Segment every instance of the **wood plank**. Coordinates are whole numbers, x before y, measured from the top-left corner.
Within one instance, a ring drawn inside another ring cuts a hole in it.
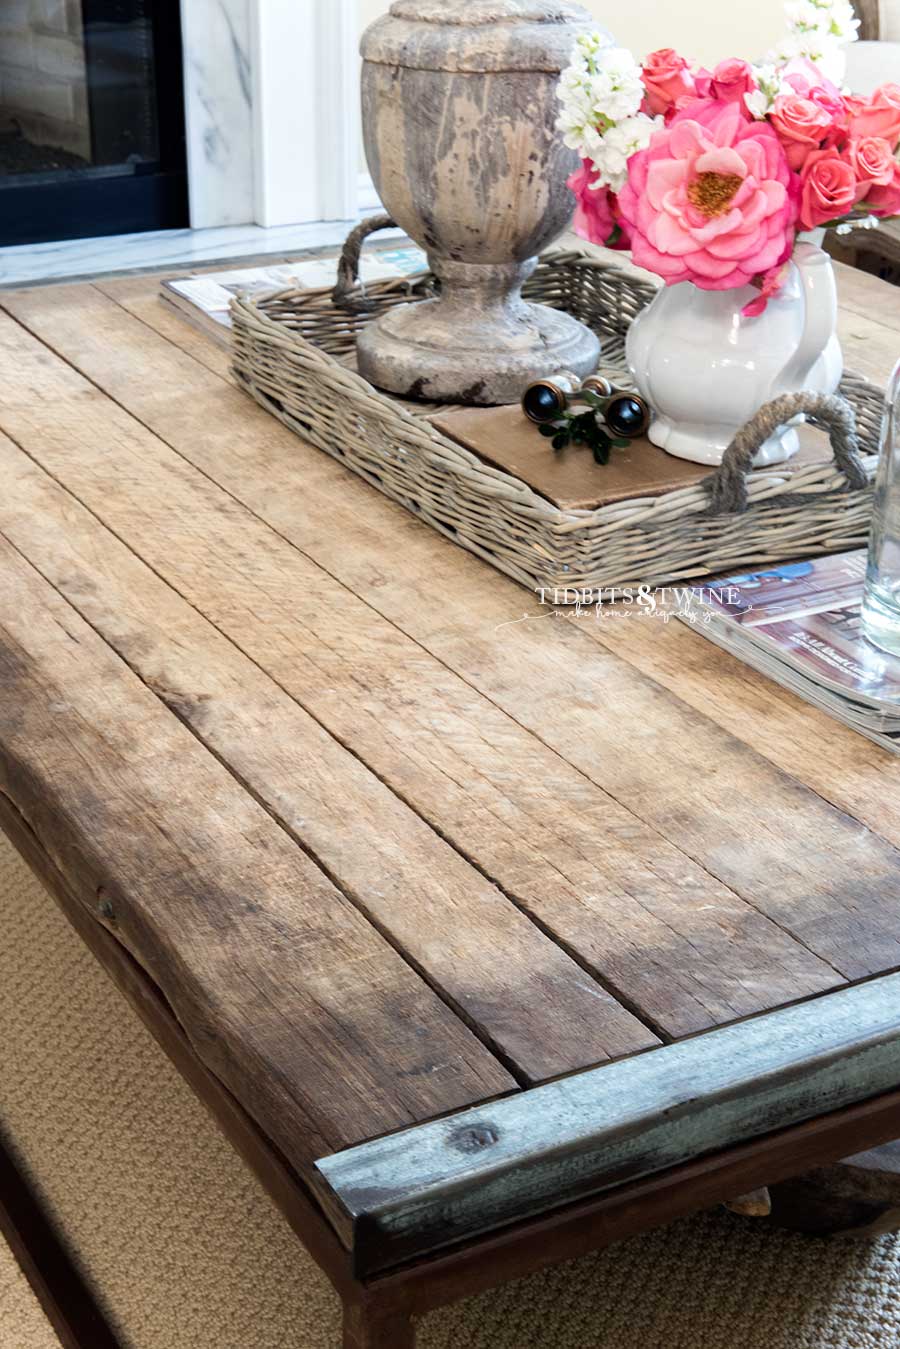
[[[855,373],[862,375],[880,387],[885,385],[896,362],[900,332],[892,323],[883,321],[889,317],[889,309],[876,310],[874,315],[865,315],[848,308],[839,310],[837,329],[844,353],[846,368]]]
[[[161,340],[154,343],[127,316],[84,288],[67,296],[21,293],[5,301],[23,322],[89,374],[187,458],[269,522],[325,571],[355,591],[372,612],[380,613],[576,768],[586,779],[772,920],[852,979],[900,965],[900,940],[895,919],[900,880],[898,852],[747,746],[580,631],[551,619],[527,593],[439,537],[336,465],[234,398],[236,393]],[[714,902],[704,896],[691,938],[716,941],[715,951],[675,952],[648,939],[629,972],[671,970],[663,995],[642,983],[634,998],[661,1026],[681,1002],[671,978],[694,980],[698,968],[736,954],[722,935],[721,888]],[[767,962],[742,951],[743,980],[760,1007],[776,1005]],[[321,573],[297,571],[297,591],[302,577],[337,604]],[[581,813],[570,797],[563,828],[571,854],[570,822]],[[455,814],[442,803],[437,813],[447,829],[455,827]],[[442,694],[437,687],[425,704],[433,709]],[[627,986],[618,972],[608,978],[620,990]],[[544,797],[566,799],[555,785]],[[473,715],[468,705],[456,738]],[[679,1030],[692,1023],[680,1015]],[[369,737],[362,752],[373,755]],[[624,928],[617,911],[616,934]]]
[[[900,1085],[900,975],[892,975],[581,1074],[321,1159],[316,1165],[333,1215],[362,1275],[394,1265],[512,1221],[520,1221],[547,1208],[616,1186],[891,1090]]]
[[[837,282],[840,308],[846,311],[852,311],[878,320],[900,332],[900,299],[895,288],[877,277],[853,266],[840,262],[835,262],[834,267]]]
[[[160,277],[154,275],[116,278],[94,282],[96,289],[118,304],[130,314],[164,337],[171,343],[223,378],[233,382],[230,351],[212,340],[177,314],[160,299]]]
[[[0,532],[12,541],[161,699],[224,762],[417,970],[525,1082],[539,1080],[658,1043],[657,1039],[343,747],[337,744],[291,697],[168,586],[5,437],[0,437],[0,476],[8,489],[0,505]]]
[[[892,1093],[744,1144],[555,1211],[536,1220],[463,1245],[440,1257],[411,1264],[396,1273],[370,1282],[374,1295],[414,1315],[609,1244],[631,1234],[713,1205],[743,1186],[785,1179],[802,1167],[824,1165],[862,1146],[874,1146],[900,1135],[900,1093]],[[22,819],[7,800],[0,795],[0,826],[39,876],[74,927],[263,1184],[313,1257],[345,1299],[358,1298],[360,1286],[351,1282],[348,1256],[297,1176],[218,1079],[203,1066],[158,991],[124,949],[74,897]]]
[[[515,1087],[498,1062],[260,806],[19,554],[0,538],[0,789],[16,807],[88,912],[124,945],[165,996],[201,1059],[249,1109],[298,1170],[320,1152],[323,1140],[362,1138]]]
[[[0,792],[0,828],[26,862],[85,945],[217,1123],[222,1132],[257,1177],[311,1256],[339,1292],[344,1293],[352,1286],[347,1254],[303,1180],[219,1079],[205,1066],[158,988],[120,942],[83,905],[12,802]],[[89,1341],[89,1349],[105,1349],[99,1342]]]
[[[896,847],[900,847],[900,760],[778,685],[681,623],[619,622],[612,618],[605,622],[582,624],[584,631],[731,734],[736,735],[788,773],[807,783],[817,794],[843,812],[865,821]]]
[[[843,977],[696,864],[568,763],[382,617],[221,493],[14,324],[0,321],[0,369],[17,370],[17,380],[0,381],[0,421],[33,456],[326,727],[629,1005],[668,1035],[684,1033],[836,985]],[[297,454],[310,453],[310,487],[324,458],[307,450],[241,395],[158,340],[153,344],[133,319],[92,291],[74,291],[77,315],[84,295],[94,322],[85,327],[81,351],[112,363],[116,388],[132,387],[135,329],[150,358],[142,373],[146,413],[195,424],[193,407],[202,405],[217,447],[225,446],[217,428],[223,415],[230,429],[229,444],[243,460],[273,461],[265,492],[272,501],[282,496],[280,461],[289,473]],[[309,514],[302,488],[293,507],[298,521]],[[432,556],[421,579],[423,588],[436,578]],[[403,534],[383,539],[390,552],[403,545]],[[541,704],[542,721],[553,697]]]
[[[414,1315],[607,1245],[632,1234],[712,1206],[741,1187],[785,1179],[802,1167],[821,1166],[864,1146],[875,1146],[900,1135],[900,1093],[892,1093],[740,1145],[556,1211],[535,1220],[462,1245],[440,1257],[411,1264],[395,1274],[370,1281],[373,1293]],[[348,1255],[298,1177],[237,1102],[199,1060],[157,989],[114,937],[98,924],[69,890],[17,812],[0,795],[0,825],[39,876],[74,927],[273,1198],[309,1252],[345,1299],[359,1297],[359,1285],[351,1283]]]

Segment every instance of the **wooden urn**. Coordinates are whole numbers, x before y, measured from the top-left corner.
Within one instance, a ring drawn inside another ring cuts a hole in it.
[[[562,0],[396,0],[389,13],[374,23],[363,36],[362,110],[366,153],[373,180],[390,215],[426,251],[441,288],[437,299],[394,308],[365,329],[358,344],[360,372],[378,387],[404,396],[476,404],[516,403],[528,382],[566,369],[584,377],[598,368],[600,344],[595,334],[567,314],[522,300],[521,287],[536,265],[537,255],[570,224],[575,202],[565,182],[579,162],[557,129],[557,85],[577,35],[597,26],[585,9]]]

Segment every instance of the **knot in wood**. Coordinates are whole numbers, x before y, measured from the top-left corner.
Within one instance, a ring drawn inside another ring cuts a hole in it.
[[[113,922],[115,918],[115,909],[112,901],[104,887],[100,886],[97,891],[97,906],[99,914],[102,918]]]

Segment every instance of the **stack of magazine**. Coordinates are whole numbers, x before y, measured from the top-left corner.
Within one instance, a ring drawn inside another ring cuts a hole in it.
[[[229,342],[231,325],[230,304],[235,295],[242,294],[251,298],[287,287],[315,288],[335,286],[338,273],[338,254],[303,259],[290,263],[206,273],[162,282],[159,297],[169,307],[225,347]],[[428,270],[425,252],[411,245],[373,250],[362,257],[359,277],[364,284],[407,277]]]
[[[865,549],[738,574],[708,584],[692,593],[692,602],[677,615],[721,647],[816,706],[893,752],[900,753],[900,658],[889,656],[868,642],[863,632],[860,608],[866,567]]]

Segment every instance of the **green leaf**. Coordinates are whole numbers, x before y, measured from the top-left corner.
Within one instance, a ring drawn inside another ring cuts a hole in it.
[[[539,433],[543,436],[549,438],[553,437],[558,434],[558,430],[557,426],[549,424],[542,424],[538,426]]]
[[[598,444],[593,447],[593,456],[596,463],[600,465],[607,465],[609,461],[609,443],[602,445]]]
[[[570,442],[570,437],[568,433],[564,432],[561,432],[555,436],[552,442],[552,448],[557,451],[566,447]]]
[[[628,439],[614,439],[611,443],[615,448],[622,449],[629,448],[632,442]]]

